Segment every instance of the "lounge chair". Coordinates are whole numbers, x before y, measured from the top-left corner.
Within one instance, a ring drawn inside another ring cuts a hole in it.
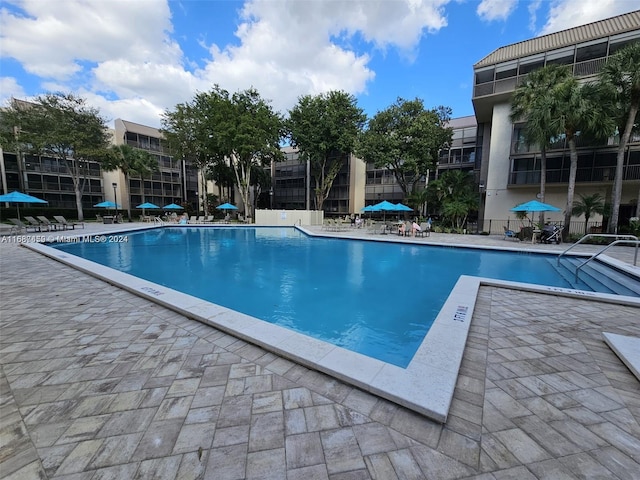
[[[47,226],[50,230],[57,230],[58,228],[63,229],[64,227],[58,223],[56,222],[51,222],[47,217],[43,216],[37,216],[37,218],[42,224]]]
[[[188,221],[189,224],[196,224],[197,222],[197,216],[191,216]]]
[[[61,226],[62,224],[63,229],[75,229],[75,226],[80,226],[84,229],[84,223],[82,222],[70,222],[66,220],[64,216],[58,216],[54,215],[53,217]]]
[[[14,233],[28,233],[30,228],[33,232],[40,231],[40,229],[41,228],[30,225],[24,224],[21,220],[14,218],[10,218],[9,221],[14,224],[12,231]]]
[[[43,224],[37,220],[32,216],[25,216],[23,217],[29,224],[29,226],[36,228],[41,232],[42,231],[48,231],[49,227]]]
[[[504,226],[503,225],[504,235],[503,239],[505,240],[508,238],[514,239],[518,239],[518,234],[512,230],[508,229],[506,229],[508,228]]]

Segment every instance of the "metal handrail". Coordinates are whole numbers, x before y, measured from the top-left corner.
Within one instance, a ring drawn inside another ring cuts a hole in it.
[[[158,225],[163,226],[165,222],[160,218],[160,217],[156,216],[153,218],[154,224],[160,224]]]
[[[558,255],[557,260],[557,265],[561,264],[559,259],[576,246],[580,244],[585,240],[595,237],[600,237],[617,238],[615,243],[619,240],[634,240],[637,242],[639,240],[637,236],[627,234],[623,235],[619,234],[606,234],[598,233],[596,234],[589,234],[585,235],[580,239]],[[634,267],[637,262],[638,244],[636,243],[636,249],[634,259]],[[607,245],[603,251],[609,248]]]
[[[634,259],[634,266],[636,265],[637,261],[638,246],[640,245],[640,240],[637,239],[633,240],[628,239],[624,240],[624,239],[617,240],[608,245],[604,248],[596,253],[579,265],[576,269],[575,276],[575,280],[577,284],[578,279],[578,275],[581,268],[601,254],[610,248],[618,244],[636,244],[636,249]]]

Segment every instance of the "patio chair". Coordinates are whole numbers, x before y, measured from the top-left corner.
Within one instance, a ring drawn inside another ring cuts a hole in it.
[[[9,221],[14,224],[12,231],[14,233],[28,233],[30,228],[31,228],[33,232],[38,231],[40,231],[40,229],[41,228],[30,225],[25,224],[20,220],[16,218],[10,218]]]
[[[191,216],[188,221],[189,224],[196,224],[197,222],[197,216]]]
[[[518,236],[513,230],[507,229],[507,227],[503,226],[504,234],[503,240],[504,239],[505,240],[508,238],[515,239],[519,239]]]
[[[48,231],[49,227],[43,224],[37,220],[32,216],[25,216],[23,217],[29,224],[29,226],[36,228],[41,232],[42,231]]]
[[[58,228],[63,229],[63,228],[64,227],[56,222],[51,222],[47,217],[43,216],[37,216],[37,218],[42,224],[47,226],[50,230],[57,230]]]
[[[417,237],[428,237],[430,236],[431,226],[428,222],[424,222],[420,224],[420,230],[416,230],[415,235]]]
[[[66,220],[64,216],[59,216],[54,215],[53,217],[61,226],[62,224],[63,229],[75,229],[76,226],[80,226],[84,229],[84,223],[82,222],[70,222]]]

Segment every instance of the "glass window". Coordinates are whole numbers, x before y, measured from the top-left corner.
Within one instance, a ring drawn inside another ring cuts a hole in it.
[[[511,62],[507,64],[497,65],[496,68],[496,80],[514,77],[517,76],[517,62]]]
[[[576,56],[576,62],[580,62],[589,60],[599,58],[605,57],[607,53],[607,41],[580,47],[577,49]]]
[[[494,78],[494,70],[493,68],[481,71],[477,71],[476,74],[475,85],[485,83],[492,82]]]
[[[542,59],[540,60],[529,63],[523,64],[520,65],[519,70],[519,75],[525,75],[544,66],[544,62]]]

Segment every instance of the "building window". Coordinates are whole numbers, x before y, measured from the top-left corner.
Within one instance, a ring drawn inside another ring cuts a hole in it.
[[[607,55],[607,41],[599,43],[590,45],[577,48],[576,57],[576,62],[580,62],[604,57]]]

